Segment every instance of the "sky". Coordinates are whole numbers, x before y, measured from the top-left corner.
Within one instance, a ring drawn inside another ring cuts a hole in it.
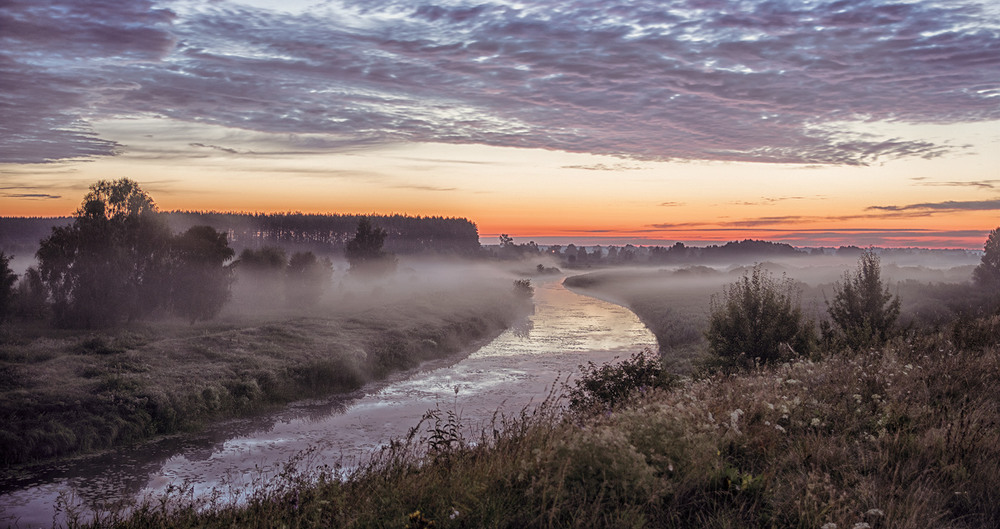
[[[597,244],[698,244],[755,238],[806,246],[982,248],[988,232],[1000,224],[1000,5],[993,0],[908,1],[534,0],[517,1],[337,0],[1,0],[0,5],[0,217],[73,215],[89,185],[101,179],[133,178],[166,210],[192,210],[434,215],[465,217],[476,222],[485,243],[506,232],[518,242]]]

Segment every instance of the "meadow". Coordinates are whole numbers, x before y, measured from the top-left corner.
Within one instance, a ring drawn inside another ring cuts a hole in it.
[[[295,400],[352,391],[369,381],[419,365],[422,361],[468,352],[500,333],[531,308],[514,294],[510,279],[494,272],[468,272],[463,280],[456,275],[432,277],[403,273],[390,280],[365,283],[344,282],[319,305],[307,308],[287,306],[276,297],[262,300],[260,284],[237,285],[233,300],[216,320],[191,325],[180,319],[151,320],[100,331],[54,329],[43,322],[5,326],[0,332],[0,449],[2,465],[10,470],[16,465],[137,443],[158,436],[200,429],[206,422],[260,412]]]

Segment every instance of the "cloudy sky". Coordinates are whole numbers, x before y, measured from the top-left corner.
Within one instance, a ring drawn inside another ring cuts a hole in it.
[[[138,180],[163,209],[302,211],[463,216],[476,222],[485,238],[509,232],[516,240],[598,242],[698,242],[758,238],[808,245],[930,246],[980,248],[988,231],[1000,224],[1000,5],[992,0],[906,1],[506,0],[218,0],[1,0],[0,5],[0,215],[68,215],[77,207],[88,185],[101,178],[129,177]]]

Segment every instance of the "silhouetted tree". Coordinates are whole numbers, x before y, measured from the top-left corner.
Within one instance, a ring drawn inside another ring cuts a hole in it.
[[[171,308],[175,314],[189,319],[192,324],[198,320],[207,320],[216,316],[230,297],[230,289],[233,278],[231,269],[224,264],[236,254],[228,244],[227,235],[208,226],[195,226],[174,238],[171,245],[172,264],[171,269]]]
[[[254,305],[264,305],[273,306],[284,294],[284,275],[288,261],[285,251],[280,248],[272,246],[265,246],[256,250],[249,248],[242,250],[237,261],[233,265],[239,279],[239,300]]]
[[[331,277],[333,269],[332,264],[328,259],[318,259],[316,255],[311,252],[297,252],[289,260],[286,272],[286,295],[289,305],[298,306],[312,306],[317,304]]]
[[[373,275],[388,273],[394,271],[397,263],[395,257],[382,249],[387,233],[383,228],[373,226],[369,219],[363,218],[358,223],[357,230],[354,238],[346,244],[345,256],[349,262],[351,272]]]
[[[789,278],[776,281],[768,271],[758,264],[744,274],[740,280],[725,287],[721,296],[712,296],[709,328],[706,334],[710,351],[716,356],[718,364],[728,367],[750,367],[756,361],[767,363],[785,359],[789,350],[782,351],[782,343],[801,354],[807,352],[811,346],[813,330],[812,323],[803,320],[799,300],[800,292]]]
[[[981,263],[973,270],[973,279],[976,285],[988,290],[994,295],[1000,294],[1000,227],[991,231],[984,245],[984,254],[981,258]]]
[[[166,224],[157,216],[154,202],[134,181],[124,178],[116,181],[100,181],[91,186],[71,226],[53,228],[51,235],[42,240],[37,255],[40,274],[53,301],[53,309],[57,324],[87,328],[113,325],[124,319],[130,320],[147,316],[165,302],[167,291],[166,268],[170,237]]]
[[[0,324],[5,321],[13,314],[15,297],[14,285],[17,279],[17,275],[12,270],[9,265],[13,256],[9,256],[0,250]]]
[[[29,319],[38,319],[46,316],[48,305],[48,298],[45,287],[38,269],[34,267],[29,267],[17,283],[15,295],[15,306],[14,313],[19,317]]]
[[[280,248],[272,246],[266,246],[256,250],[248,248],[243,250],[240,254],[237,265],[241,272],[251,272],[267,274],[279,274],[284,270],[287,265],[287,257],[285,251]]]
[[[853,275],[848,272],[844,273],[844,281],[835,284],[835,297],[828,307],[828,312],[848,346],[855,348],[874,346],[885,342],[890,336],[900,312],[900,300],[889,293],[888,286],[884,285],[880,276],[880,259],[873,249],[863,250],[858,262],[858,266]]]

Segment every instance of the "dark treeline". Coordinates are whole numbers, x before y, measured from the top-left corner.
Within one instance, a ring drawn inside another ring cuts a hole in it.
[[[55,227],[67,226],[73,222],[74,217],[66,216],[64,217],[0,217],[0,247],[9,254],[20,256],[33,256],[39,245],[39,241],[50,234]]]
[[[227,234],[230,244],[236,248],[271,246],[309,250],[321,254],[341,253],[354,236],[359,222],[366,218],[386,231],[385,251],[400,254],[411,254],[427,252],[466,255],[476,254],[480,251],[478,227],[468,219],[433,216],[318,214],[288,213],[245,213],[173,211],[158,213],[174,232],[183,232],[194,226],[207,225]],[[51,233],[52,228],[71,224],[75,217],[0,217],[0,246],[12,255],[34,255],[39,241]]]
[[[368,219],[386,232],[384,247],[386,251],[402,254],[429,252],[469,255],[477,253],[480,249],[477,225],[467,219],[433,216],[423,217],[400,215],[367,215],[280,213],[235,213],[174,211],[162,214],[174,231],[182,231],[194,225],[208,225],[229,235],[229,240],[234,247],[258,247],[268,245],[283,246],[292,245],[304,247],[319,253],[341,252],[354,237],[359,223],[363,219]]]
[[[516,243],[510,235],[502,234],[498,246],[488,247],[488,253],[495,259],[525,259],[548,256],[571,268],[585,268],[595,266],[630,265],[705,264],[749,264],[763,260],[827,255],[855,259],[861,256],[864,249],[854,245],[835,247],[797,248],[785,243],[749,239],[728,242],[722,245],[688,246],[680,242],[670,246],[637,246],[630,244],[622,246],[578,246],[572,243],[565,245],[539,245],[534,242]],[[879,248],[879,254],[885,256],[900,257],[931,254],[968,256],[970,252],[965,250],[932,250],[920,248]]]

